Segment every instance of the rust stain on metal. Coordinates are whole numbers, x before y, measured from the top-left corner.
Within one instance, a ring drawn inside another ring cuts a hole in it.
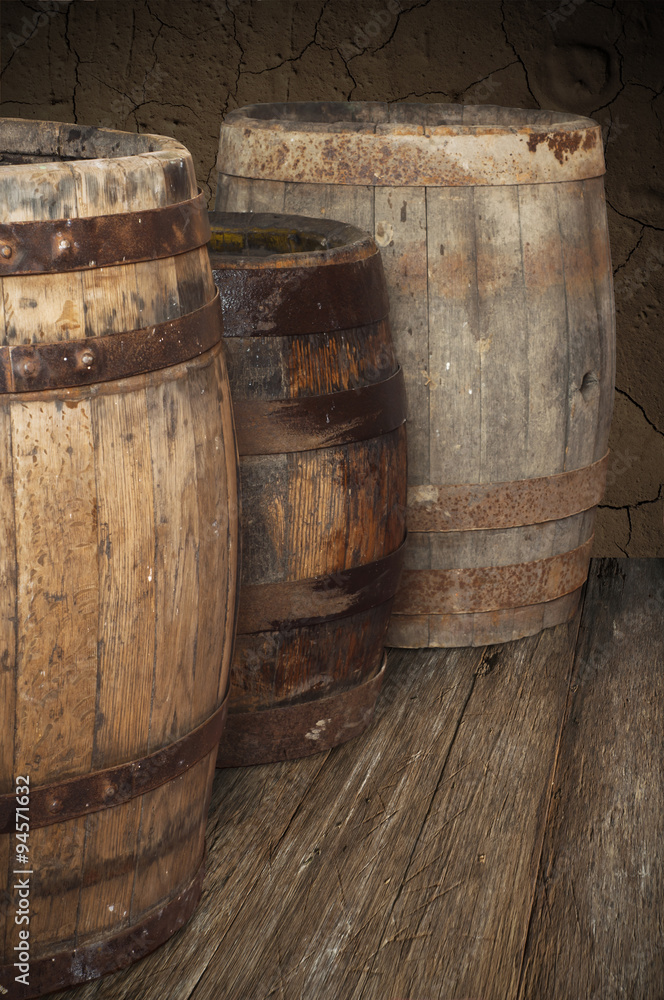
[[[201,193],[196,198],[178,204],[137,212],[79,218],[0,224],[0,243],[10,251],[0,259],[0,276],[40,273],[57,273],[139,262],[173,256],[204,246],[210,238],[205,196]]]
[[[210,213],[212,233],[210,255],[213,277],[221,295],[225,336],[299,335],[355,328],[380,321],[388,315],[389,305],[380,254],[374,240],[356,228],[324,220],[306,220],[317,229],[300,230],[299,237],[292,219],[265,214],[252,215],[250,222],[240,213]],[[261,256],[256,252],[262,247],[275,252]]]
[[[332,447],[377,437],[397,429],[406,422],[406,395],[402,369],[400,368],[386,380],[353,389],[320,395],[306,396],[290,399],[236,399],[233,403],[239,456],[278,454]]]
[[[0,348],[0,394],[34,392],[87,385],[116,380],[163,369],[191,360],[214,347],[221,339],[223,329],[218,291],[214,298],[199,309],[175,319],[141,329],[96,337],[45,344],[31,344]]]
[[[372,720],[375,704],[381,689],[386,667],[386,655],[384,654],[379,672],[364,683],[326,697],[254,712],[231,712],[219,748],[216,767],[231,767],[272,762],[303,757],[329,749],[361,734]]]
[[[226,720],[229,696],[228,691],[223,702],[210,718],[180,739],[143,758],[48,785],[31,787],[30,796],[30,824],[35,829],[76,818],[124,803],[137,796],[145,794],[182,774],[213,750],[218,742]],[[0,834],[10,834],[15,828],[15,794],[0,795]]]
[[[604,491],[608,461],[608,452],[603,458],[589,466],[556,475],[502,483],[412,487],[408,491],[408,530],[417,532],[475,530],[515,527],[542,523],[567,517],[593,507],[601,501]]]
[[[442,570],[408,570],[403,573],[402,585],[395,602],[394,612],[400,614],[446,614],[494,611],[551,601],[577,589],[586,580],[593,539],[592,537],[582,545],[575,549],[556,556],[514,565]]]
[[[531,135],[528,141],[528,147],[531,152],[535,152],[539,144],[545,142],[553,153],[558,161],[563,164],[567,158],[577,150],[581,143],[581,136],[580,132],[559,131],[542,134],[538,132]],[[584,143],[583,149],[590,148]]]
[[[551,128],[551,113],[512,109],[514,123],[498,125],[491,123],[489,107],[485,122],[449,121],[442,125],[434,113],[439,108],[441,119],[450,118],[446,105],[402,105],[410,120],[386,123],[367,123],[361,130],[342,118],[346,112],[340,108],[334,121],[322,125],[323,105],[311,102],[306,105],[256,105],[235,110],[226,117],[220,135],[219,171],[230,175],[296,182],[399,186],[456,186],[491,185],[584,179],[604,174],[604,164],[596,123],[589,119],[560,113]],[[542,143],[554,154],[552,158],[532,157]]]
[[[167,940],[189,920],[196,908],[201,896],[205,871],[205,854],[193,879],[177,896],[155,910],[142,921],[98,942],[73,949],[30,959],[30,984],[24,988],[19,984],[11,993],[17,1000],[27,1000],[93,979],[124,968],[153,951]],[[0,973],[5,981],[13,981],[16,970],[13,966],[0,966]]]

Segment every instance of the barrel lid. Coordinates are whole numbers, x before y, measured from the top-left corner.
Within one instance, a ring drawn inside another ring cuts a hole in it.
[[[158,208],[190,201],[198,193],[191,154],[182,144],[169,137],[125,132],[66,123],[0,117],[0,210],[4,223],[84,218]]]
[[[230,112],[221,127],[218,169],[224,174],[281,181],[379,186],[481,186],[540,183],[580,180],[603,175],[605,169],[600,126],[594,120],[563,112],[482,105],[358,102],[292,102],[248,105]]]

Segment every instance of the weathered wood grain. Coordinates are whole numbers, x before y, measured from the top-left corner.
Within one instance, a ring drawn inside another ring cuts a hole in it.
[[[430,483],[429,436],[436,433],[430,429],[430,398],[433,391],[431,369],[435,362],[430,342],[427,291],[427,192],[420,188],[405,188],[397,189],[378,187],[374,195],[374,220],[362,219],[361,225],[371,221],[376,241],[380,248],[390,295],[390,322],[397,356],[405,374],[408,409],[408,461],[411,472],[409,483]],[[342,218],[359,219],[359,215],[348,206],[348,214]]]
[[[316,215],[339,209],[338,218],[371,229],[383,253],[398,357],[405,370],[409,414],[409,485],[507,482],[583,468],[601,457],[606,450],[612,405],[614,319],[602,177],[603,162],[595,123],[557,113],[482,106],[311,102],[254,106],[232,112],[221,127],[219,190],[226,209],[245,209],[252,204]],[[593,526],[571,500],[562,524],[516,526],[501,533],[465,532],[454,539],[437,531],[409,533],[408,569],[426,572],[442,564],[472,568],[534,561],[543,547],[546,556],[562,554],[588,538],[579,539],[579,525]],[[392,645],[504,641],[562,621],[571,604],[561,596],[542,612],[532,610],[535,603],[499,609],[493,635],[489,618],[449,622],[442,628],[427,616],[407,623],[397,609],[386,640]],[[500,167],[495,155],[503,142],[518,143]],[[372,217],[368,210],[367,179],[374,185]],[[464,159],[456,161],[452,146],[463,143]],[[550,174],[544,160],[552,154],[556,169]],[[586,151],[593,161],[590,172],[582,167]],[[566,145],[569,138],[582,155],[572,155]],[[491,125],[490,131],[468,129],[468,125]]]
[[[405,537],[406,446],[402,397],[396,394],[384,405],[385,426],[366,432],[343,416],[334,396],[386,383],[397,372],[387,315],[380,258],[374,242],[350,227],[299,217],[247,216],[212,214],[211,263],[224,308],[242,318],[226,336],[231,387],[237,422],[257,404],[273,403],[275,416],[286,401],[299,400],[311,407],[293,423],[315,427],[314,407],[322,404],[329,427],[339,433],[338,445],[314,434],[305,444],[281,434],[269,443],[266,424],[245,422],[239,443],[243,514],[243,560],[240,608],[264,598],[264,619],[248,624],[242,610],[234,660],[228,730],[220,745],[220,765],[282,759],[298,752],[288,738],[299,732],[302,753],[326,745],[306,738],[310,730],[292,709],[300,703],[335,697],[376,677],[381,670],[385,632],[394,591],[373,601],[370,615],[356,597],[362,593],[347,571],[363,568],[398,551]],[[340,589],[348,613],[336,621],[317,616],[306,593],[287,613],[279,613],[261,588],[281,583],[285,594],[297,593],[297,584],[328,575],[324,586]],[[359,700],[347,708],[345,697],[327,708],[328,746],[367,718]],[[343,321],[339,317],[335,273],[362,276],[358,294],[348,292]],[[279,711],[279,721],[268,739],[267,723],[260,736],[249,713]],[[293,306],[288,320],[277,311],[269,335],[256,336],[273,303]],[[304,234],[319,252],[292,252],[289,232]],[[300,302],[304,311],[312,307],[313,319],[298,329]],[[263,297],[249,291],[257,279],[272,290]],[[237,739],[246,739],[242,751],[235,755]],[[341,194],[332,186],[329,197]]]
[[[33,787],[91,770],[95,723],[99,587],[97,565],[97,507],[89,400],[74,406],[45,406],[39,401],[12,405],[12,438],[14,442],[14,484],[22,484],[14,499],[18,577],[17,620],[20,640],[15,664],[16,698],[14,773],[29,775]],[[84,868],[85,818],[61,824],[58,842],[67,865],[65,884],[60,883],[56,921],[50,898],[47,854],[52,852],[52,838],[43,828],[30,837],[31,859],[37,867],[32,926],[35,956],[49,953],[58,943],[73,942],[77,930],[80,881]],[[9,923],[6,955],[17,942],[18,926]],[[66,699],[59,700],[57,691],[66,692]]]
[[[568,710],[553,787],[553,791],[518,1000],[547,1000],[551,997],[586,997],[590,1000],[659,1000],[664,982],[664,950],[662,945],[661,910],[664,887],[660,859],[664,840],[664,784],[662,780],[664,733],[664,564],[662,560],[606,560],[592,565],[584,608]]]
[[[504,647],[488,647],[479,661],[477,676],[424,824],[413,847],[409,864],[379,940],[360,952],[363,975],[350,996],[368,998],[427,994],[501,1000],[515,996],[541,848],[547,806],[566,701],[579,617],[568,625]]]
[[[3,726],[0,780],[3,794],[12,787],[14,774],[29,774],[32,787],[134,760],[185,735],[215,712],[227,690],[234,621],[238,550],[236,460],[226,371],[220,345],[190,362],[116,381],[0,397],[2,479],[0,483],[0,639],[0,676]],[[31,831],[31,951],[34,958],[96,943],[141,920],[190,884],[200,862],[216,748],[187,773],[143,797],[113,808]],[[2,148],[19,149],[22,161],[0,170],[3,222],[89,217],[153,209],[190,200],[197,191],[189,153],[170,140],[60,125],[1,121]],[[65,341],[118,334],[179,317],[204,305],[215,293],[205,246],[170,258],[71,272],[6,276],[2,281],[2,345]],[[13,960],[18,928],[11,917],[16,895],[3,875],[1,925],[4,967]],[[3,837],[0,864],[7,874],[13,837]],[[57,162],[64,152],[82,158]],[[42,163],[49,149],[56,163]]]
[[[467,650],[394,652],[373,726],[356,741],[315,758],[217,773],[208,829],[208,874],[202,905],[186,929],[134,969],[61,995],[64,1000],[214,1000],[320,1000],[400,1000],[432,997],[519,1000],[582,997],[592,1000],[659,1000],[663,978],[659,902],[663,893],[655,859],[663,838],[661,777],[664,563],[624,561],[593,563],[583,618],[509,645]]]

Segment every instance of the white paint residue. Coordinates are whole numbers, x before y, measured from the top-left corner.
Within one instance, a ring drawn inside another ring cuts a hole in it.
[[[447,361],[446,366],[446,370],[448,370],[449,371],[451,366],[449,361],[448,363]]]
[[[148,583],[152,582],[153,577],[152,574],[152,569],[151,567],[149,568]]]
[[[313,729],[305,734],[305,738],[315,741],[319,739],[321,735],[325,730],[327,726],[331,721],[331,719],[322,719],[317,721]]]
[[[469,392],[467,393],[472,394],[472,390],[473,392],[472,388],[467,391]]]
[[[435,485],[414,486],[408,489],[408,504],[413,505],[436,502],[438,498],[438,489]]]

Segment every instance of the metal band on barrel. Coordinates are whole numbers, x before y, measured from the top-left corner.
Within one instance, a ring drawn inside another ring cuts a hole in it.
[[[402,425],[406,419],[406,399],[403,373],[400,366],[393,375],[382,381],[357,388],[327,394],[275,400],[256,399],[234,400],[233,405],[239,456],[263,455],[320,449],[368,439],[389,433]]]
[[[304,335],[356,328],[378,322],[388,315],[389,305],[385,280],[379,251],[361,260],[306,267],[224,267],[221,255],[211,254],[212,273],[222,299],[226,337],[248,337]]]
[[[30,787],[29,800],[29,826],[34,829],[66,821],[122,804],[137,796],[143,795],[179,776],[205,757],[219,741],[226,718],[228,703],[228,692],[220,706],[205,722],[178,740],[143,758],[46,785]],[[0,834],[12,834],[15,830],[16,796],[12,793],[0,796]]]
[[[307,626],[344,617],[370,609],[393,598],[398,588],[405,548],[405,541],[398,549],[384,558],[350,569],[306,579],[241,587],[237,634],[241,635],[264,631],[276,631]]]
[[[576,590],[586,580],[593,539],[592,535],[584,544],[563,554],[529,562],[513,565],[441,570],[407,570],[403,572],[401,585],[393,610],[395,614],[430,614],[467,613],[500,610],[550,601]]]
[[[115,380],[157,370],[191,360],[215,346],[221,340],[223,327],[218,293],[207,304],[192,312],[171,320],[141,329],[79,340],[0,347],[0,393],[21,393],[82,386]]]
[[[604,492],[609,452],[602,459],[588,466],[552,476],[503,483],[415,486],[408,489],[408,530],[415,532],[428,532],[467,531],[516,527],[561,519],[594,507],[601,501]]]
[[[133,263],[174,256],[206,245],[211,237],[205,195],[201,193],[187,202],[136,212],[67,219],[6,223],[0,224],[0,277],[41,273],[57,273]]]
[[[187,922],[195,910],[201,895],[205,870],[205,852],[193,878],[176,897],[156,907],[139,923],[92,943],[30,959],[29,985],[25,986],[15,982],[16,969],[14,965],[0,966],[0,974],[4,981],[13,983],[11,996],[16,1000],[29,1000],[70,986],[74,986],[126,967],[155,949],[169,938]]]
[[[271,762],[305,756],[323,751],[355,737],[365,730],[372,718],[376,701],[381,689],[386,667],[386,655],[383,655],[380,671],[374,676],[353,688],[293,705],[278,706],[253,712],[231,712],[219,748],[216,767],[231,767]]]

